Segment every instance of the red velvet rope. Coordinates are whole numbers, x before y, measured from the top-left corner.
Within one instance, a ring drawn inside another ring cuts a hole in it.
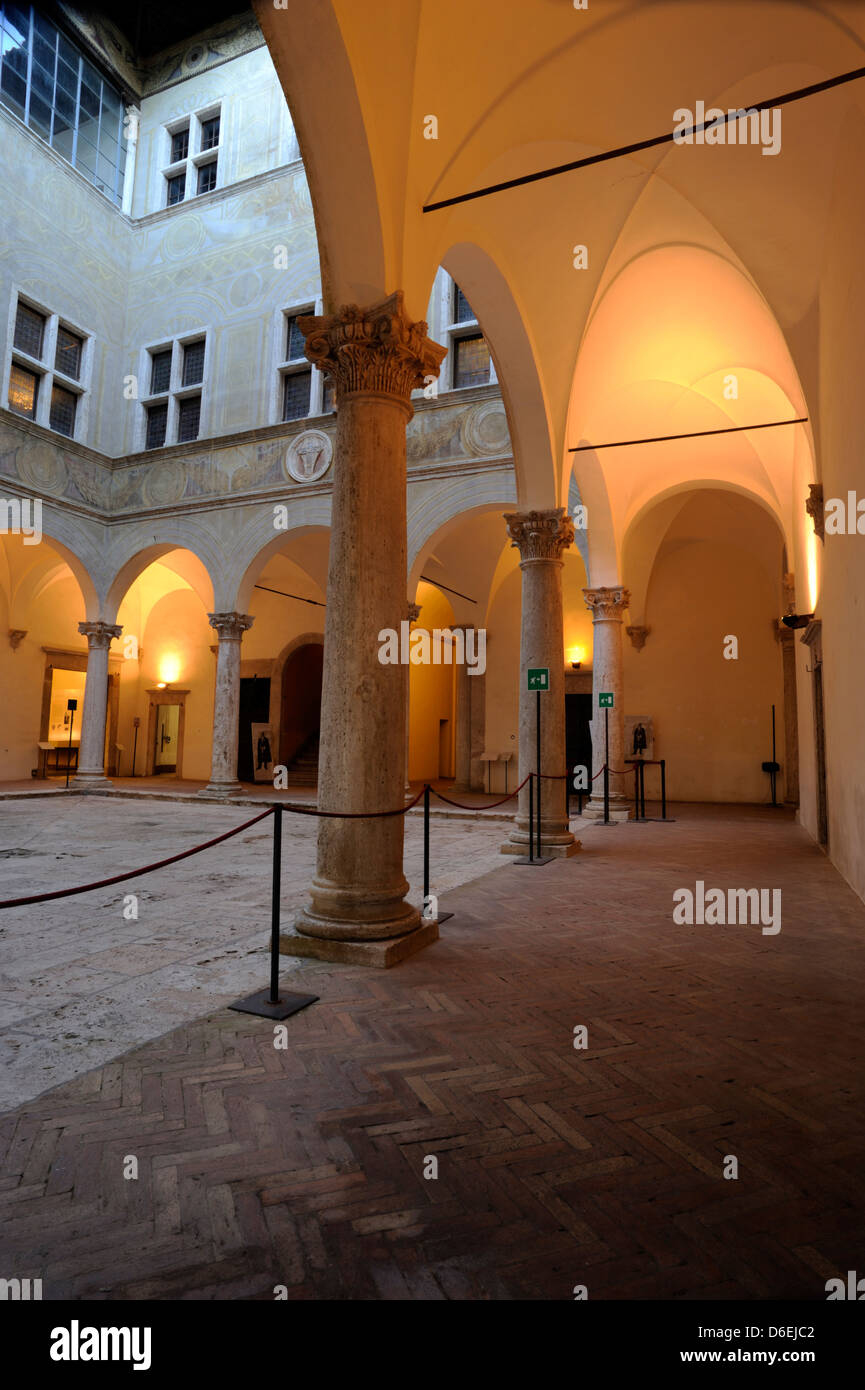
[[[120,874],[107,879],[64,890],[59,890],[12,900],[0,901],[0,909],[31,904],[79,894],[84,892],[102,888],[149,873],[196,854],[241,832],[272,814],[274,807],[269,805],[265,811],[243,824],[204,843],[165,859],[136,870]]]
[[[270,804],[265,811],[239,826],[197,846],[144,867],[102,880],[71,888],[9,900],[0,901],[0,909],[33,904],[70,896],[110,886],[142,876],[201,852],[240,833],[273,813],[275,806]],[[422,791],[414,799],[403,806],[390,811],[367,813],[347,813],[329,812],[290,804],[284,805],[283,809],[294,813],[329,818],[379,818],[403,814],[416,805],[423,795]]]
[[[483,807],[471,806],[451,800],[430,786],[430,793],[446,804],[464,810],[475,811],[480,809],[489,810],[502,805],[516,797],[521,789],[536,774],[530,773],[514,791],[497,802],[487,804]]]

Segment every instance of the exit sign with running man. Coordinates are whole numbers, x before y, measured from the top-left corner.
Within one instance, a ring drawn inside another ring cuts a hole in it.
[[[614,696],[613,692],[599,692],[599,708],[614,708]]]

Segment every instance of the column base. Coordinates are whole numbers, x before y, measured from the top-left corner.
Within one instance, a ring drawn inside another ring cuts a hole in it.
[[[231,796],[241,794],[244,790],[241,784],[237,781],[228,783],[210,783],[204,788],[196,792],[195,795],[203,797],[225,799]]]
[[[581,841],[577,840],[569,831],[565,834],[560,834],[554,839],[545,838],[542,825],[541,840],[541,857],[546,858],[568,858],[578,853],[582,849]],[[529,849],[529,832],[515,827],[507,841],[499,847],[501,853],[510,855],[527,856]],[[534,840],[534,853],[537,854],[536,836]]]
[[[280,933],[280,954],[315,958],[323,961],[388,969],[439,939],[438,921],[425,921],[421,919],[417,926],[400,936],[383,939],[335,939],[331,937],[309,936],[299,930],[297,922]]]
[[[75,774],[70,780],[70,789],[79,792],[111,790],[113,786],[112,781],[102,773],[80,773]]]
[[[626,801],[616,798],[611,798],[609,804],[609,814],[611,822],[620,823],[626,822],[633,817],[633,806]],[[604,805],[603,798],[597,800],[593,796],[584,808],[582,814],[582,820],[593,821],[604,821]]]

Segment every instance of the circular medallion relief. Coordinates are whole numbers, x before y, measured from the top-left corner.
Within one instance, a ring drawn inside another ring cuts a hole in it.
[[[284,461],[286,475],[296,481],[306,483],[317,481],[326,473],[331,463],[333,451],[331,439],[325,432],[317,430],[308,430],[295,437],[288,446]]]
[[[507,451],[509,444],[509,436],[505,412],[497,401],[480,402],[468,410],[461,424],[463,442],[468,453],[473,454],[497,454]]]
[[[178,502],[184,494],[186,483],[186,475],[183,465],[178,462],[163,462],[161,466],[145,473],[142,491],[145,496],[145,500],[153,505],[164,505]]]
[[[41,441],[27,440],[18,450],[17,462],[19,474],[24,481],[39,491],[58,492],[61,488],[66,476],[66,468],[62,459],[53,447]]]

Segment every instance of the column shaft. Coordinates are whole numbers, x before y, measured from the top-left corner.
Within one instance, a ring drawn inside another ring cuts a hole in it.
[[[591,819],[603,817],[603,768],[605,760],[605,713],[608,718],[609,737],[610,795],[610,816],[617,820],[628,819],[630,812],[633,777],[620,775],[625,768],[623,659],[622,628],[624,614],[630,600],[629,590],[619,586],[583,590],[585,601],[593,616],[593,684],[591,734],[592,740],[593,777],[591,797],[582,814]],[[600,692],[613,692],[614,707],[608,711],[600,709],[598,699]]]
[[[520,549],[522,578],[519,689],[519,781],[536,770],[537,692],[527,690],[527,673],[530,668],[549,668],[549,689],[541,693],[541,772],[549,775],[566,773],[562,580],[562,551],[573,541],[574,527],[564,508],[506,515],[505,519],[513,544]],[[543,857],[569,857],[581,847],[569,830],[565,779],[543,781],[541,796],[541,844]],[[529,785],[520,792],[517,815],[508,840],[501,848],[503,853],[526,854],[529,840]]]
[[[111,641],[122,633],[122,627],[99,622],[79,622],[77,630],[88,638],[88,656],[83,705],[77,774],[71,784],[80,791],[96,786],[110,786],[104,766],[108,687],[109,650]]]
[[[472,685],[477,678],[470,675],[468,663],[464,662],[455,666],[455,776],[454,791],[469,791],[471,787],[471,766],[472,732],[471,716],[472,706]],[[452,630],[462,630],[467,650],[470,633],[475,632],[471,626],[461,626]]]
[[[336,381],[337,427],[326,619],[319,776],[319,808],[347,813],[391,811],[403,803],[406,745],[406,672],[380,659],[382,630],[399,631],[406,609],[406,424],[411,417],[410,392],[436,374],[445,351],[426,338],[426,324],[409,322],[399,293],[367,311],[349,305],[334,316],[301,319],[308,357]],[[437,923],[419,924],[419,911],[404,900],[408,885],[402,870],[404,817],[320,820],[317,865],[308,906],[297,915],[294,934],[283,940],[286,952],[386,966],[437,937]]]
[[[213,723],[211,780],[201,794],[208,796],[227,796],[243,790],[237,778],[237,752],[238,748],[241,642],[243,634],[254,622],[252,616],[231,612],[207,615],[211,626],[218,632],[218,640]]]

